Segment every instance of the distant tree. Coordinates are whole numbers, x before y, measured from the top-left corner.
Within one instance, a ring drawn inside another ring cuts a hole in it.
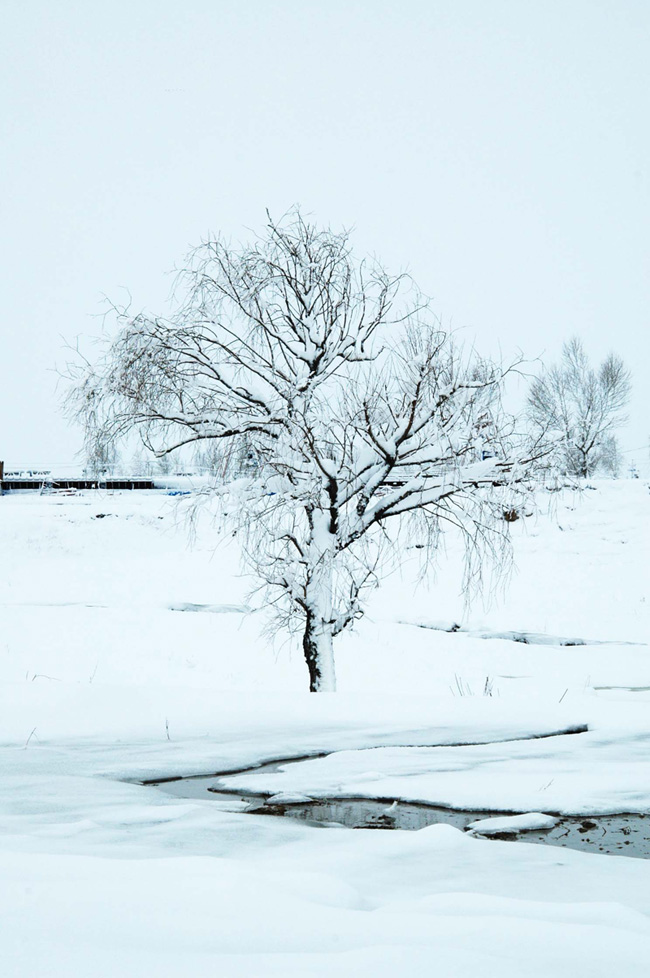
[[[544,372],[532,382],[528,397],[529,416],[537,429],[556,438],[562,470],[567,474],[580,477],[589,477],[602,464],[612,459],[613,431],[626,421],[623,412],[629,398],[630,386],[630,374],[619,357],[613,354],[608,355],[598,369],[592,369],[580,339],[574,337],[564,344],[560,362]]]
[[[106,478],[114,473],[119,463],[119,454],[114,439],[108,434],[96,428],[86,440],[84,473],[91,478],[99,480]]]
[[[244,554],[261,581],[283,625],[300,630],[312,692],[335,689],[333,639],[362,615],[366,590],[376,586],[390,558],[399,562],[405,541],[416,540],[429,567],[443,526],[450,524],[461,530],[467,546],[468,576],[477,571],[485,554],[500,562],[508,548],[504,496],[525,477],[530,455],[507,447],[512,425],[501,409],[500,390],[506,370],[491,362],[462,354],[405,276],[391,276],[376,262],[357,261],[351,253],[348,234],[319,229],[294,211],[282,224],[269,219],[266,235],[238,249],[211,239],[193,252],[181,280],[187,290],[185,300],[169,319],[119,311],[120,330],[95,367],[85,366],[76,386],[74,403],[92,437],[96,428],[112,438],[136,428],[161,457],[186,443],[233,445],[239,478],[210,490],[226,520],[242,541]]]
[[[233,476],[234,469],[233,460],[233,446],[231,442],[216,440],[206,440],[198,443],[193,455],[193,465],[198,474],[211,476],[215,481],[223,483]]]
[[[133,477],[140,477],[144,475],[144,460],[142,452],[136,450],[131,457],[129,473],[128,474]]]
[[[171,457],[168,453],[160,455],[156,458],[156,467],[159,474],[164,476],[172,474],[173,469],[173,461]]]
[[[140,450],[136,450],[131,459],[130,468],[131,470],[129,474],[134,477],[150,477],[153,472],[153,456],[148,451],[146,455]]]
[[[613,478],[618,478],[623,462],[622,454],[618,440],[615,435],[611,434],[604,437],[601,451],[600,466],[604,472]]]

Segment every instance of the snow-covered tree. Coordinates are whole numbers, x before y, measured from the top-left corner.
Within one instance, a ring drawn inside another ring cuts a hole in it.
[[[414,536],[427,560],[433,556],[441,527],[450,523],[464,532],[471,574],[486,551],[499,558],[507,541],[503,488],[521,478],[526,462],[504,452],[508,423],[499,407],[503,368],[460,351],[405,276],[391,276],[376,262],[355,260],[346,234],[318,228],[294,211],[282,222],[269,221],[266,233],[249,245],[236,247],[211,238],[193,252],[181,277],[183,301],[169,319],[121,311],[119,331],[94,369],[86,366],[77,383],[75,402],[91,433],[98,428],[115,438],[135,428],[160,457],[187,443],[232,443],[237,459],[246,459],[239,479],[212,490],[283,623],[300,630],[312,691],[335,689],[333,640],[362,614],[365,591],[376,585],[391,555],[398,560],[403,541]]]
[[[132,454],[130,465],[130,475],[134,477],[150,477],[153,472],[153,458],[150,452],[146,452],[146,456],[139,448]]]
[[[603,439],[600,455],[600,468],[612,478],[618,478],[623,462],[623,457],[617,437],[611,433]]]
[[[544,372],[532,382],[528,398],[529,414],[535,428],[555,438],[560,454],[559,465],[567,475],[589,477],[602,463],[606,466],[612,458],[613,431],[625,421],[623,411],[629,399],[630,387],[630,374],[619,357],[613,354],[608,355],[597,370],[592,368],[579,338],[575,337],[564,344],[560,362]]]
[[[159,474],[163,476],[166,476],[171,474],[173,470],[173,463],[172,459],[168,453],[164,453],[157,458],[156,463],[156,467]]]
[[[220,481],[224,481],[229,451],[224,451],[224,444],[214,440],[198,444],[193,453],[192,460],[192,464],[197,473],[201,475],[209,475]]]
[[[254,447],[248,435],[243,435],[237,439],[221,440],[210,439],[201,441],[195,450],[193,456],[193,463],[199,474],[212,476],[217,483],[221,483],[252,474],[257,471],[257,460]]]
[[[119,454],[114,441],[108,433],[104,432],[96,426],[86,440],[84,455],[85,456],[84,473],[91,478],[99,480],[106,478],[114,473],[119,463]]]

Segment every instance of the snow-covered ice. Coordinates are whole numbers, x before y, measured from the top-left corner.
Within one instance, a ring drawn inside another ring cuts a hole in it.
[[[536,812],[517,815],[479,819],[469,824],[467,828],[475,835],[488,835],[506,832],[519,833],[553,828],[559,822],[556,817]]]

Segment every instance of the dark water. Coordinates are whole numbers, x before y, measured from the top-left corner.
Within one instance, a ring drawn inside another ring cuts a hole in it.
[[[217,774],[207,777],[193,777],[147,783],[177,797],[211,800],[221,809],[271,817],[288,817],[316,826],[342,826],[353,829],[396,830],[417,830],[432,824],[444,823],[465,830],[470,823],[482,818],[510,815],[514,812],[479,810],[470,811],[384,798],[376,799],[348,797],[279,803],[266,802],[268,795],[225,790]],[[558,816],[558,824],[551,829],[521,832],[504,832],[489,837],[495,839],[540,843],[592,852],[650,858],[650,815],[630,813],[604,815]],[[283,761],[251,769],[251,773],[274,768],[289,762]]]

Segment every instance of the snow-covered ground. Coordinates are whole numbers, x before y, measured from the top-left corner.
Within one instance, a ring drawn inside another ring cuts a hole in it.
[[[168,775],[227,771],[275,758],[334,752],[275,772],[232,775],[229,782],[279,792],[381,796],[524,813],[650,811],[650,665],[649,634],[650,494],[646,482],[597,482],[594,489],[548,497],[539,514],[513,524],[517,570],[507,591],[463,607],[460,560],[453,544],[429,587],[414,587],[417,551],[373,597],[367,618],[338,644],[339,694],[310,696],[298,645],[263,635],[265,618],[238,567],[238,550],[202,517],[192,546],[182,517],[188,501],[157,493],[87,493],[72,497],[11,495],[0,498],[0,959],[6,978],[184,977],[403,975],[454,977],[647,976],[650,958],[650,863],[645,860],[476,838],[443,824],[412,832],[354,831],[218,810],[210,801],[181,799],[130,782]],[[579,646],[536,644],[543,635],[589,641]],[[524,740],[586,723],[589,733]],[[513,632],[529,634],[533,645],[502,637]],[[461,623],[463,631],[439,631],[440,623]]]

